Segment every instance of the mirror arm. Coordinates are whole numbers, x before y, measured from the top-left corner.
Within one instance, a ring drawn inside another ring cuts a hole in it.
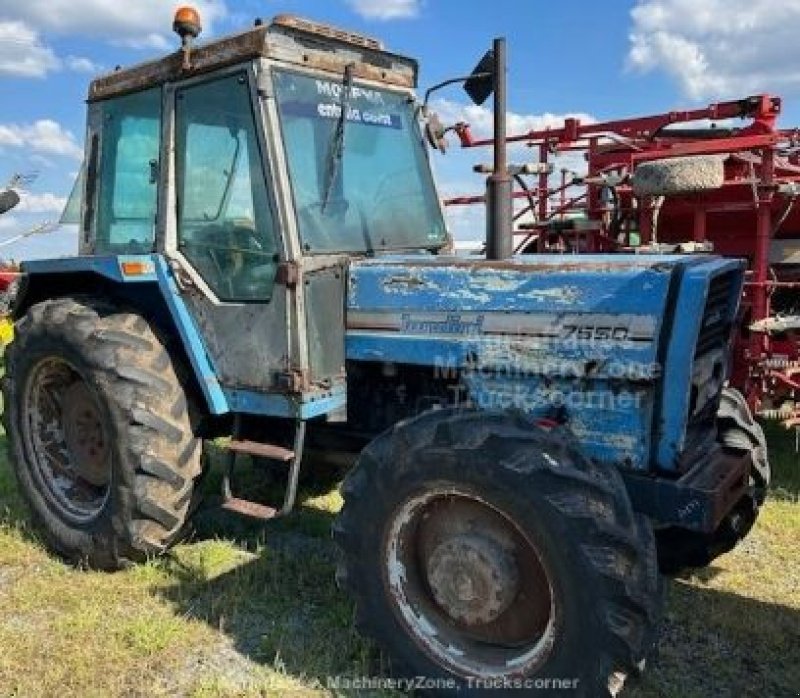
[[[426,91],[423,103],[423,110],[427,109],[428,104],[431,94],[447,86],[458,83],[463,83],[470,79],[479,78],[488,78],[493,77],[493,73],[487,72],[485,73],[471,74],[471,75],[448,79],[431,87]]]

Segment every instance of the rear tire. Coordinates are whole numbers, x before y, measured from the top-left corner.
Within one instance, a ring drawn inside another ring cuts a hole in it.
[[[633,512],[622,479],[614,469],[592,464],[577,451],[566,433],[542,431],[527,418],[503,413],[439,410],[402,423],[377,438],[364,451],[343,485],[344,507],[334,526],[334,537],[343,555],[337,578],[355,600],[357,626],[390,654],[392,671],[402,677],[424,676],[436,682],[424,686],[430,694],[497,695],[488,686],[507,687],[506,681],[519,681],[522,695],[565,695],[564,686],[547,685],[544,680],[576,681],[570,695],[593,697],[613,695],[622,675],[639,672],[653,645],[663,602],[663,586],[657,568],[654,538],[648,521]]]
[[[193,433],[187,400],[168,352],[146,320],[134,313],[123,311],[103,301],[84,298],[60,298],[36,304],[16,323],[15,340],[6,351],[6,374],[3,380],[4,420],[10,457],[20,488],[34,520],[50,547],[67,560],[110,571],[163,551],[178,539],[187,517],[195,480],[201,471],[201,442]]]

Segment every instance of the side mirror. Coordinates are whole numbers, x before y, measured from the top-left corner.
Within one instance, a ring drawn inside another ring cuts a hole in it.
[[[425,134],[426,138],[430,146],[434,149],[444,153],[446,152],[448,146],[446,138],[447,129],[442,123],[440,119],[436,113],[432,112],[426,115]]]
[[[0,215],[1,215],[9,211],[15,207],[20,203],[20,198],[16,191],[9,189],[0,193]]]
[[[469,78],[464,82],[464,90],[474,103],[479,106],[485,102],[495,89],[495,59],[494,52],[491,48],[481,59]]]
[[[452,130],[456,132],[464,145],[471,143],[471,136],[467,124],[460,123],[450,127],[444,127],[437,115],[428,112],[428,105],[431,95],[435,92],[447,86],[457,83],[463,83],[464,89],[476,105],[481,106],[496,89],[496,79],[495,52],[492,48],[483,56],[478,64],[469,76],[452,78],[434,85],[426,91],[422,109],[422,113],[426,120],[425,135],[431,147],[442,152],[446,151],[447,145],[444,134]]]

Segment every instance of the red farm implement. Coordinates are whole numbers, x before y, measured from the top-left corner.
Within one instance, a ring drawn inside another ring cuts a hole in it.
[[[751,406],[761,417],[778,419],[788,426],[800,427],[800,206],[795,205],[800,195],[800,131],[776,127],[782,101],[774,96],[761,95],[692,110],[590,124],[567,118],[560,127],[512,135],[507,141],[529,146],[538,163],[520,169],[535,175],[530,185],[522,174],[516,175],[515,246],[519,253],[554,252],[574,253],[627,251],[715,253],[748,259],[749,267],[734,355],[732,382],[745,393]],[[580,175],[565,168],[556,171],[560,156],[583,155],[588,173]],[[453,128],[466,148],[492,146],[494,141],[474,139],[466,123]],[[451,198],[444,203],[449,206],[483,203],[483,195]]]

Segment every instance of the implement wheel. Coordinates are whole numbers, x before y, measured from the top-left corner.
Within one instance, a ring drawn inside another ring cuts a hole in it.
[[[343,485],[344,505],[333,531],[343,556],[338,578],[355,599],[357,625],[389,653],[393,670],[405,677],[427,677],[423,688],[434,694],[497,695],[496,689],[514,689],[517,695],[562,695],[613,696],[625,675],[640,669],[654,642],[663,589],[657,568],[653,535],[647,522],[632,512],[623,482],[615,470],[594,465],[579,454],[565,434],[542,431],[525,417],[472,411],[439,410],[397,425],[367,447]]]
[[[7,349],[3,391],[5,408],[4,421],[10,456],[23,497],[28,501],[35,522],[51,547],[65,559],[103,569],[115,569],[163,550],[177,539],[186,518],[195,479],[200,473],[200,442],[192,432],[185,395],[165,348],[144,318],[95,300],[63,298],[35,304],[17,324],[15,341]]]

